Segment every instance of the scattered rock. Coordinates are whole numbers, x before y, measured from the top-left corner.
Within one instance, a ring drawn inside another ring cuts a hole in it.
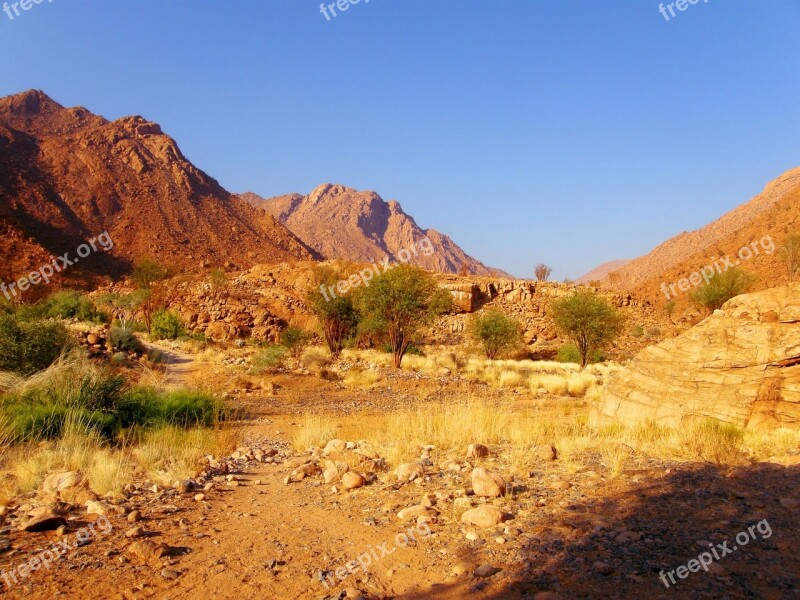
[[[488,456],[490,452],[488,447],[482,444],[470,444],[468,447],[465,458],[468,460],[480,458],[484,458]]]
[[[424,476],[424,467],[418,463],[403,463],[395,469],[394,473],[398,480],[402,482],[410,482],[417,478],[420,478]]]
[[[487,563],[484,563],[476,568],[473,573],[475,577],[480,578],[487,578],[492,576],[501,571],[501,569],[493,567],[493,566]]]
[[[366,480],[361,475],[352,471],[348,471],[342,475],[342,487],[347,490],[351,490],[359,488],[365,486]]]
[[[488,497],[492,498],[501,496],[505,493],[506,483],[504,479],[499,475],[491,472],[484,468],[480,467],[473,469],[471,476],[472,488],[476,496],[483,497]]]
[[[469,524],[484,528],[495,526],[503,522],[504,518],[503,512],[493,506],[485,505],[466,511],[461,518],[461,522],[465,524]]]

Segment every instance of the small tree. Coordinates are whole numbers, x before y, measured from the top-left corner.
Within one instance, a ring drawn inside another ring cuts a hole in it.
[[[351,295],[334,295],[328,292],[331,286],[335,288],[338,281],[345,278],[345,274],[329,267],[318,267],[315,271],[313,279],[313,286],[308,293],[306,298],[309,308],[316,316],[319,321],[323,337],[332,357],[336,358],[341,352],[345,340],[354,333],[359,321],[359,314],[355,307]]]
[[[784,246],[780,249],[784,258],[788,272],[789,283],[795,281],[798,271],[800,271],[800,233],[796,233],[787,236],[784,242]]]
[[[571,296],[554,302],[551,307],[553,320],[557,328],[576,345],[580,356],[580,363],[582,369],[588,362],[590,356],[610,343],[621,333],[624,325],[624,317],[604,299],[586,290],[580,290]]]
[[[387,337],[392,349],[394,368],[400,368],[403,358],[415,334],[424,326],[430,324],[435,317],[442,314],[450,309],[452,302],[450,293],[439,287],[435,280],[429,273],[409,265],[404,264],[395,267],[373,280],[369,287],[359,289],[358,302],[364,315]]]
[[[471,332],[474,339],[481,343],[488,359],[495,359],[503,352],[520,345],[521,339],[519,324],[499,310],[493,309],[480,314],[476,314],[473,319]]]
[[[304,347],[310,338],[310,335],[300,327],[292,326],[282,332],[280,336],[280,345],[287,349],[293,357],[298,358],[300,355]]]
[[[693,291],[691,297],[696,303],[705,308],[710,312],[721,308],[723,304],[733,297],[740,295],[747,291],[756,280],[756,276],[736,266],[714,276],[709,283]]]
[[[155,339],[168,339],[173,340],[184,334],[185,332],[181,318],[176,314],[165,309],[159,309],[153,314],[152,321],[152,334]]]
[[[535,268],[534,271],[537,281],[547,281],[553,271],[550,267],[543,263],[539,263]]]
[[[148,333],[152,333],[152,319],[157,303],[154,298],[154,286],[168,277],[168,270],[152,258],[144,258],[135,265],[132,274],[132,278],[137,287],[140,291],[142,300],[140,307],[144,318]]]

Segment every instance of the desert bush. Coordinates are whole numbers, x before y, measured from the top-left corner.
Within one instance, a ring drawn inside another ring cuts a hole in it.
[[[251,362],[250,372],[255,375],[279,368],[282,364],[287,352],[286,348],[279,346],[269,346],[254,356]]]
[[[496,309],[477,314],[473,318],[471,330],[472,337],[482,345],[487,358],[496,359],[502,352],[515,348],[521,344],[520,328],[517,322],[507,316],[500,310]]]
[[[340,354],[347,339],[354,335],[359,324],[360,317],[351,296],[337,294],[330,298],[327,290],[335,285],[346,276],[343,271],[324,266],[320,266],[315,269],[312,287],[307,294],[307,302],[310,309],[318,319],[326,345],[334,358]]]
[[[552,269],[544,263],[539,263],[534,269],[535,276],[538,281],[546,281],[550,276],[552,272]]]
[[[644,332],[644,327],[640,324],[636,324],[632,329],[630,334],[634,337],[639,338],[644,336],[645,330]]]
[[[176,314],[165,309],[159,309],[153,314],[152,318],[151,333],[155,339],[164,339],[175,340],[184,333],[184,328],[180,317]]]
[[[291,354],[295,358],[299,357],[302,350],[312,336],[301,328],[295,326],[291,326],[282,332],[280,338],[280,345],[286,348]]]
[[[197,426],[210,426],[223,418],[222,406],[211,395],[201,392],[178,390],[161,392],[151,387],[138,387],[133,389],[118,403],[117,412],[121,429],[138,426],[152,428],[171,426],[186,428]]]
[[[554,322],[557,328],[576,345],[580,356],[580,367],[585,367],[594,353],[601,349],[619,335],[623,327],[624,319],[622,315],[603,298],[587,291],[578,291],[570,297],[555,301],[551,307]]]
[[[709,283],[693,291],[691,297],[696,303],[711,312],[720,308],[730,299],[746,292],[756,280],[756,276],[736,266],[714,276]]]
[[[56,359],[72,345],[72,341],[68,331],[62,324],[37,320],[33,321],[20,321],[13,315],[0,316],[0,371],[9,371],[25,375],[31,374],[49,367]]]
[[[114,351],[128,352],[141,352],[143,349],[143,345],[130,328],[118,327],[111,327],[109,334],[109,340]]]
[[[217,268],[213,268],[210,272],[209,277],[211,285],[216,288],[222,288],[228,285],[228,277],[224,270]]]
[[[555,357],[555,361],[562,363],[571,363],[580,364],[581,360],[580,352],[575,344],[569,343],[571,344],[566,344],[559,349]],[[589,360],[589,364],[594,364],[599,363],[605,360],[605,356],[603,352],[597,349],[591,356]]]
[[[47,316],[54,318],[71,319],[75,318],[83,322],[90,322],[98,324],[106,323],[109,317],[104,313],[98,310],[92,301],[85,295],[79,292],[70,290],[58,292],[43,302],[46,308]]]

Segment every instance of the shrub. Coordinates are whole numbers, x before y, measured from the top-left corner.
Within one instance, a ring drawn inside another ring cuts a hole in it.
[[[185,332],[180,317],[174,313],[165,309],[159,309],[153,315],[151,333],[155,339],[164,339],[175,340]]]
[[[475,316],[472,323],[472,337],[481,343],[488,359],[495,359],[503,352],[520,345],[521,341],[519,325],[501,311],[494,309]]]
[[[564,363],[572,363],[581,364],[581,356],[576,344],[569,343],[571,344],[566,344],[560,348],[556,355],[555,360]],[[602,362],[605,360],[605,356],[603,352],[599,350],[596,350],[587,361],[592,364]]]
[[[552,272],[552,269],[544,263],[540,263],[534,268],[534,272],[536,277],[538,281],[546,281],[550,276]]]
[[[325,350],[321,348],[308,348],[302,355],[300,359],[301,363],[304,367],[317,374],[321,374],[326,367],[330,364],[331,358]]]
[[[141,341],[137,338],[132,329],[120,327],[112,327],[109,333],[109,340],[114,350],[124,352],[140,352],[144,349]]]
[[[228,277],[224,270],[217,268],[213,268],[210,272],[209,276],[211,285],[216,288],[222,288],[228,285]]]
[[[285,357],[287,350],[281,346],[270,346],[259,352],[252,360],[250,371],[253,374],[260,374],[280,367]]]
[[[44,301],[46,309],[47,316],[53,318],[71,319],[75,318],[83,322],[90,322],[99,324],[108,322],[108,317],[105,313],[98,311],[93,302],[85,295],[72,290],[57,293]]]
[[[117,352],[112,355],[111,359],[111,363],[116,366],[124,366],[127,362],[127,354],[124,352]]]
[[[0,316],[0,371],[9,371],[25,375],[31,374],[49,367],[71,344],[71,338],[66,328],[60,323],[40,321],[23,322],[10,315]]]
[[[324,340],[332,356],[336,357],[340,354],[344,346],[345,341],[354,334],[359,323],[359,315],[350,296],[335,295],[330,298],[326,289],[335,287],[338,281],[344,277],[343,273],[328,267],[318,267],[314,274],[314,283],[307,295],[307,302],[310,309],[315,315],[319,321]]]
[[[756,276],[736,266],[714,276],[709,283],[693,291],[691,296],[694,301],[711,312],[720,308],[730,299],[746,292],[756,280]]]
[[[292,326],[281,333],[280,340],[280,345],[284,347],[295,357],[299,356],[303,348],[310,338],[310,334],[298,327]]]
[[[640,324],[638,324],[633,327],[631,331],[631,335],[637,338],[643,337],[645,332],[644,327]]]

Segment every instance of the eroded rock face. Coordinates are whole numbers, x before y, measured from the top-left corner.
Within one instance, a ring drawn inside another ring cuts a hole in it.
[[[612,377],[590,419],[594,425],[615,422],[634,424],[649,420],[668,426],[676,426],[707,417],[753,429],[767,429],[779,427],[800,428],[800,284],[740,296],[727,302],[722,309],[678,337],[648,348],[639,353],[629,366]]]

